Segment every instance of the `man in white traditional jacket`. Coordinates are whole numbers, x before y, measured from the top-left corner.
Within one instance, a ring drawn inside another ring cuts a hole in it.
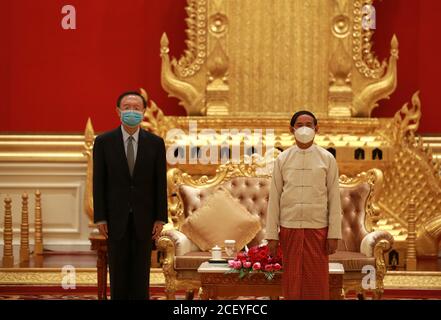
[[[341,237],[341,208],[339,186],[339,175],[336,160],[330,152],[314,143],[314,138],[318,130],[317,119],[310,111],[299,111],[293,115],[290,125],[290,131],[294,133],[296,144],[281,153],[275,161],[270,190],[266,227],[266,237],[271,254],[275,255],[279,240],[283,255],[283,271],[282,286],[285,299],[329,299],[329,260],[328,256],[336,251],[338,241]]]

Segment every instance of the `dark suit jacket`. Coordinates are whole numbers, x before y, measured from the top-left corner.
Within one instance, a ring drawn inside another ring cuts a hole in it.
[[[140,128],[136,159],[133,176],[130,175],[125,152],[121,126],[119,127],[114,130],[103,134],[96,137],[93,150],[93,187],[94,221],[107,220],[110,239],[118,240],[122,237],[126,229],[130,208],[133,212],[136,229],[136,237],[140,240],[151,240],[153,223],[159,220],[167,223],[167,194],[166,171],[166,158],[165,147],[163,139]]]

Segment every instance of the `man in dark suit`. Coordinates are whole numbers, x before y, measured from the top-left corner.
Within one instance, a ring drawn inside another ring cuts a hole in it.
[[[163,139],[140,128],[147,103],[143,96],[136,92],[125,92],[118,98],[116,111],[121,120],[122,125],[112,131],[103,134],[96,137],[93,151],[93,184],[94,220],[100,231],[108,240],[108,256],[110,276],[111,299],[144,299],[148,298],[150,259],[152,247],[152,241],[158,238],[167,219],[166,174],[166,163],[165,148]]]

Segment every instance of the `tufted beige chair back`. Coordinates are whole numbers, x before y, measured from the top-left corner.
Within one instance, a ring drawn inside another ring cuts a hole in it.
[[[344,251],[359,252],[362,239],[369,233],[365,226],[366,213],[365,209],[369,194],[371,190],[369,183],[361,183],[354,186],[340,186],[340,192],[343,215],[342,224],[342,240],[339,245],[339,251]]]
[[[261,219],[262,228],[255,237],[249,244],[251,246],[259,244],[264,239],[266,220],[266,214],[269,195],[270,180],[266,178],[256,177],[235,177],[215,187],[207,188],[197,188],[186,185],[181,185],[179,188],[179,192],[183,202],[184,208],[184,214],[186,218],[190,215],[202,205],[207,196],[215,191],[219,188],[222,187],[228,190],[234,198],[238,199],[243,206],[252,214],[258,215]]]

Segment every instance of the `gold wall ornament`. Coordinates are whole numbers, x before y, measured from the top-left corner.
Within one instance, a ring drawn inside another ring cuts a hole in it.
[[[146,110],[144,114],[144,118],[141,124],[142,128],[151,132],[161,137],[165,137],[168,130],[172,128],[169,118],[165,117],[163,112],[152,99],[149,105],[148,100],[148,96],[146,91],[142,88],[139,88],[141,95],[143,95],[147,102],[147,106]]]
[[[424,224],[420,225],[417,231],[417,238],[414,240],[416,248],[417,253],[421,255],[430,255],[436,257],[439,250],[439,246],[441,242],[441,214],[434,217],[427,220]]]
[[[95,137],[95,133],[93,127],[92,122],[90,118],[88,118],[85,129],[84,134],[84,149],[83,154],[87,160],[87,168],[85,188],[84,197],[84,209],[89,219],[89,225],[93,225],[93,171],[93,148]]]
[[[210,37],[207,46],[208,57],[206,63],[207,74],[208,76],[206,84],[206,107],[201,111],[208,116],[225,116],[229,114],[229,68],[230,62],[228,54],[226,52],[227,49],[229,21],[226,11],[227,9],[227,2],[220,0],[216,0],[208,2],[209,21],[208,25],[208,29]]]
[[[367,78],[377,79],[381,78],[385,71],[387,65],[384,60],[381,64],[375,55],[372,51],[372,47],[373,45],[371,40],[374,32],[369,28],[363,28],[363,21],[366,17],[364,8],[373,8],[374,0],[354,0],[353,3],[353,27],[352,25],[353,59],[356,67],[360,73],[362,75]]]
[[[398,49],[398,41],[395,35],[394,35],[391,41],[391,53],[387,70],[383,77],[374,82],[368,84],[355,95],[353,103],[355,113],[354,116],[361,117],[370,117],[372,110],[378,106],[377,101],[387,98],[395,91],[397,84],[397,71]]]
[[[348,48],[350,48],[350,44],[347,39],[350,32],[350,19],[347,13],[348,2],[345,0],[334,1],[334,10],[332,14],[334,17],[332,21],[332,29],[334,48],[331,49],[331,54],[329,60],[329,76],[328,109],[328,115],[335,117],[351,117],[353,113],[352,103],[353,99],[352,80],[352,62],[351,57],[348,52]]]
[[[209,116],[217,116],[228,115],[229,111],[229,90],[227,73],[228,69],[229,60],[219,41],[217,41],[215,46],[208,58],[207,65],[209,76],[208,75],[207,94],[207,107],[206,114]]]
[[[185,9],[188,16],[186,20],[187,26],[186,33],[188,37],[186,41],[187,47],[183,55],[176,64],[175,69],[176,73],[179,78],[184,78],[192,76],[199,72],[205,60],[206,55],[207,29],[207,0],[187,0],[187,5]]]
[[[348,9],[348,0],[335,0],[334,3],[334,10],[333,17],[331,25],[332,25],[332,31],[334,36],[340,38],[347,38],[350,34],[351,28],[350,13]]]
[[[179,60],[169,58],[169,43],[165,34],[161,40],[162,73],[161,80],[163,88],[171,96],[177,97],[189,115],[237,116],[250,117],[257,115],[290,115],[301,108],[307,108],[320,117],[370,117],[371,112],[377,105],[377,101],[388,97],[396,88],[396,62],[398,58],[398,40],[393,36],[389,61],[379,62],[372,50],[372,37],[374,32],[369,22],[369,15],[374,13],[373,0],[282,0],[269,4],[267,0],[216,1],[189,0],[187,7],[187,49]]]
[[[35,238],[34,251],[35,255],[42,255],[43,253],[43,222],[42,215],[41,196],[41,192],[38,190],[36,190],[35,195]]]
[[[421,105],[417,91],[412,98],[412,107],[408,107],[407,103],[398,111],[393,119],[387,126],[384,135],[388,140],[394,152],[390,163],[384,173],[385,187],[380,197],[379,204],[382,210],[382,219],[377,225],[377,229],[385,229],[392,233],[396,241],[406,241],[408,233],[408,224],[407,220],[408,210],[407,204],[409,199],[413,199],[415,203],[415,225],[417,226],[416,245],[417,256],[437,256],[441,231],[441,219],[436,219],[441,211],[441,190],[440,163],[434,160],[431,149],[423,145],[422,139],[415,136],[421,116]],[[429,227],[434,232],[429,236],[424,227]]]
[[[29,198],[27,193],[23,193],[22,198],[22,205],[20,233],[20,265],[29,261],[30,252],[29,247],[29,219],[28,202],[28,198]]]
[[[340,39],[332,57],[329,67],[330,73],[330,78],[328,98],[329,109],[328,110],[329,115],[336,117],[351,117],[354,112],[352,107],[353,95],[351,77],[351,73],[352,67],[349,56],[345,47],[343,39]]]
[[[2,264],[3,268],[9,268],[13,267],[14,263],[13,246],[13,239],[12,220],[11,199],[8,195],[4,200],[4,225],[3,236],[4,240]]]
[[[163,87],[169,94],[169,96],[178,98],[180,100],[180,104],[184,107],[188,115],[200,115],[204,106],[204,97],[201,92],[193,85],[178,78],[172,69],[177,69],[177,64],[175,59],[170,64],[170,59],[168,54],[169,50],[168,46],[169,42],[165,32],[161,39],[161,56],[162,60],[161,83]]]
[[[394,126],[392,136],[396,144],[410,137],[412,139],[418,129],[420,120],[422,115],[421,110],[421,103],[419,97],[419,90],[413,94],[412,99],[412,105],[409,109],[408,103],[405,103],[401,109],[395,114],[394,119]]]
[[[328,65],[330,48],[329,34],[331,30],[329,23],[331,1],[319,1],[283,0],[270,4],[264,0],[243,0],[227,7],[227,16],[229,21],[227,54],[230,58],[230,114],[235,115],[252,117],[257,114],[288,115],[293,113],[297,109],[306,107],[312,110],[319,116],[327,116]]]

